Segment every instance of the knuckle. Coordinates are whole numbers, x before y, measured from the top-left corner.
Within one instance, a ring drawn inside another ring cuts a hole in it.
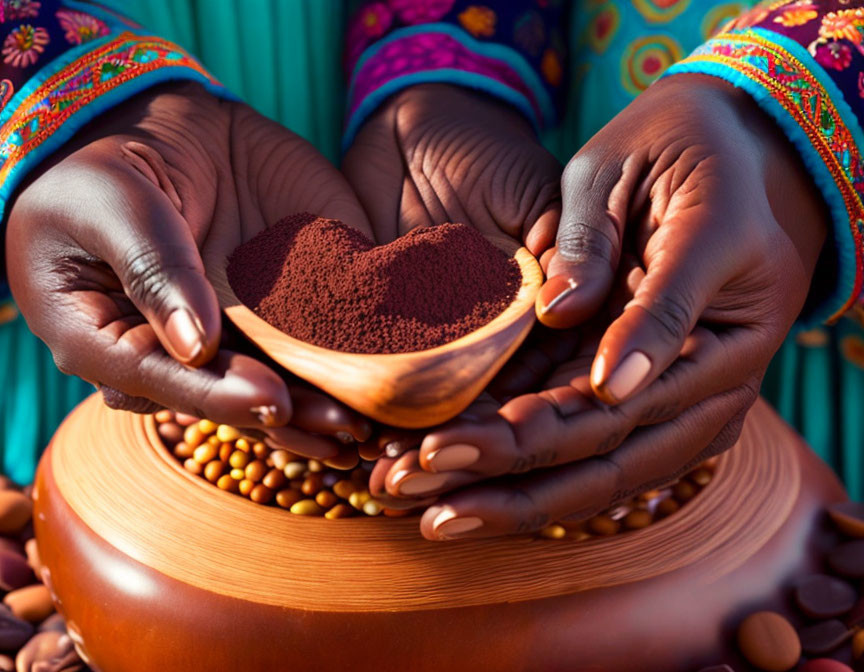
[[[539,510],[534,498],[528,490],[520,487],[514,487],[507,495],[506,504],[506,510],[511,511],[516,522],[516,533],[523,533],[531,532],[541,528],[549,522],[549,515]]]
[[[565,222],[558,231],[557,242],[558,251],[566,260],[578,262],[582,261],[601,260],[611,264],[617,243],[602,229],[595,228],[586,222]]]
[[[643,309],[650,315],[661,328],[661,332],[673,343],[682,343],[691,331],[692,321],[695,310],[693,302],[687,295],[679,292],[664,292],[654,297],[650,303],[642,305]]]
[[[162,408],[161,406],[146,398],[129,395],[110,386],[102,385],[100,388],[104,403],[110,408],[116,410],[122,410],[142,414],[152,413]]]

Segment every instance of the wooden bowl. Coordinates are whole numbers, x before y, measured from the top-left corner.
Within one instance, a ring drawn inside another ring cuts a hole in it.
[[[260,318],[237,298],[227,279],[227,257],[208,266],[208,274],[228,318],[253,342],[277,363],[365,415],[386,424],[408,428],[429,427],[446,421],[459,414],[478,396],[526,337],[534,322],[535,297],[543,281],[543,274],[537,261],[529,251],[511,239],[496,237],[488,240],[517,260],[522,273],[522,284],[516,298],[503,312],[481,328],[442,346],[422,351],[392,354],[357,354],[330,350],[293,338]]]
[[[786,612],[789,580],[816,567],[833,534],[821,527],[822,507],[846,498],[834,475],[762,401],[749,416],[739,446],[723,456],[711,483],[678,513],[643,530],[585,542],[544,540],[528,537],[437,543],[420,538],[416,519],[355,518],[332,521],[298,516],[224,492],[184,471],[160,444],[153,418],[108,410],[95,396],[82,404],[64,423],[41,462],[36,485],[35,525],[46,581],[82,653],[102,672],[195,672],[343,670],[354,672],[568,671],[689,672],[721,661],[746,670],[729,647],[730,631],[744,615],[763,607]]]

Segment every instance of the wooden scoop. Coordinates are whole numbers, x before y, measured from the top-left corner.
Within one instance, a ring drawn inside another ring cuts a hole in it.
[[[331,350],[293,338],[260,318],[237,298],[227,279],[227,257],[207,269],[222,307],[230,320],[253,342],[277,363],[368,417],[390,425],[407,428],[429,427],[447,421],[462,412],[483,390],[525,338],[533,325],[535,297],[543,281],[543,273],[537,261],[529,251],[511,239],[491,237],[489,241],[517,260],[522,274],[522,284],[513,302],[493,320],[473,332],[439,347],[415,352],[387,354],[359,354]]]

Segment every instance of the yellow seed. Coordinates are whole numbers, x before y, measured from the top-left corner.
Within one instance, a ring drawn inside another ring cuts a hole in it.
[[[159,423],[166,423],[173,422],[175,418],[174,412],[167,409],[163,409],[155,413],[154,418]]]
[[[211,461],[216,458],[218,454],[218,450],[214,447],[208,444],[203,444],[194,449],[193,455],[193,459],[197,462],[203,465]]]
[[[554,524],[541,529],[539,533],[542,537],[550,539],[563,539],[566,535],[566,530],[562,525]]]
[[[242,437],[235,442],[235,446],[237,449],[247,453],[251,451],[251,445],[249,441],[244,437]]]
[[[216,430],[216,434],[220,441],[227,442],[231,442],[235,441],[241,437],[240,432],[234,427],[227,425],[219,425]]]
[[[326,510],[328,510],[337,504],[339,500],[335,494],[328,490],[322,490],[315,496],[315,500],[320,506]]]
[[[240,493],[244,496],[249,496],[255,486],[255,482],[248,479],[244,479],[239,482],[239,489]]]
[[[689,475],[689,479],[701,487],[705,487],[713,479],[713,473],[709,469],[703,468],[698,468]]]
[[[283,508],[290,509],[294,504],[303,499],[302,495],[298,492],[290,489],[285,489],[279,491],[276,495],[276,501],[279,506]]]
[[[189,425],[184,432],[184,442],[192,448],[196,448],[204,442],[205,436],[200,430],[196,424],[194,425]]]
[[[222,443],[216,435],[212,435],[207,438],[206,442],[210,445],[214,446],[218,449],[221,447]]]
[[[289,462],[283,467],[283,472],[289,480],[293,480],[301,478],[305,473],[307,469],[306,465],[301,462]]]
[[[311,458],[308,462],[308,470],[313,473],[317,473],[323,471],[325,467],[323,463],[319,461]]]
[[[252,450],[256,458],[263,460],[267,458],[271,450],[262,442],[255,442],[252,446]]]
[[[256,460],[246,465],[245,472],[246,478],[256,483],[262,480],[268,470],[264,462]]]
[[[293,504],[290,508],[291,513],[298,515],[311,516],[319,516],[323,514],[323,511],[319,505],[313,499],[303,499]]]
[[[629,530],[634,530],[643,529],[651,525],[653,521],[653,517],[649,510],[641,509],[634,509],[625,516],[623,520],[624,527]]]
[[[589,530],[594,534],[601,536],[611,536],[617,533],[620,529],[621,523],[606,515],[601,514],[589,519],[587,523]]]
[[[275,450],[270,454],[270,458],[272,461],[274,467],[280,470],[284,470],[285,466],[289,463],[289,455],[287,451],[281,450]]]
[[[592,538],[592,535],[587,532],[583,530],[580,530],[570,534],[570,537],[575,541],[584,541]]]
[[[173,452],[175,456],[184,460],[192,456],[193,452],[194,452],[185,442],[181,441],[174,446]]]
[[[380,503],[379,503],[373,499],[370,499],[364,503],[362,509],[364,513],[368,516],[377,516],[382,512],[383,508]]]
[[[350,481],[344,480],[340,480],[333,485],[332,489],[335,494],[343,499],[347,500],[352,493],[356,491],[356,485]]]
[[[214,460],[206,464],[204,471],[204,475],[207,480],[213,483],[217,482],[224,472],[225,463],[219,460]]]
[[[204,467],[201,463],[191,458],[185,460],[184,465],[185,469],[190,472],[196,475],[200,475],[203,471]]]
[[[353,516],[354,512],[354,509],[346,503],[338,503],[324,514],[327,519],[331,520]]]
[[[236,468],[235,469],[231,469],[230,473],[230,477],[235,480],[239,481],[245,479],[245,470]]]
[[[199,421],[197,425],[199,429],[203,434],[208,435],[212,434],[217,429],[217,425],[211,421],[206,419],[204,419]]]
[[[348,499],[349,502],[355,509],[362,510],[364,505],[372,498],[368,491],[356,491],[351,493]]]
[[[229,462],[233,469],[244,469],[250,461],[250,456],[246,453],[239,450],[234,450],[229,457]]]
[[[233,492],[238,491],[238,481],[233,478],[230,475],[227,474],[220,476],[216,483],[219,488],[226,491]]]

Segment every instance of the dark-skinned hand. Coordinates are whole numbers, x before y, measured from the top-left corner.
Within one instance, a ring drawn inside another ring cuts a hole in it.
[[[555,253],[537,309],[542,321],[557,327],[573,326],[600,308],[599,325],[559,335],[572,341],[576,351],[532,392],[507,400],[481,400],[466,414],[425,437],[419,449],[381,463],[373,476],[376,487],[403,498],[441,496],[422,516],[421,531],[429,539],[480,537],[531,531],[561,517],[587,518],[634,494],[677,478],[697,463],[730,447],[738,437],[746,412],[756,398],[766,367],[804,306],[826,232],[825,207],[792,146],[746,95],[715,79],[682,74],[658,82],[600,131],[570,162],[562,179],[563,209]],[[603,305],[616,275],[632,297],[619,309]],[[531,375],[515,361],[517,378]]]
[[[343,220],[369,233],[366,215],[343,176],[306,141],[240,103],[220,101],[196,84],[167,85],[139,95],[92,123],[21,189],[10,211],[7,238],[8,275],[13,294],[32,331],[48,344],[60,369],[96,384],[110,406],[145,412],[163,406],[230,424],[265,431],[273,440],[307,456],[339,461],[344,441],[367,439],[370,429],[367,420],[311,388],[283,379],[259,360],[222,347],[221,316],[217,298],[204,270],[211,263],[218,263],[240,243],[289,214],[305,211]]]

